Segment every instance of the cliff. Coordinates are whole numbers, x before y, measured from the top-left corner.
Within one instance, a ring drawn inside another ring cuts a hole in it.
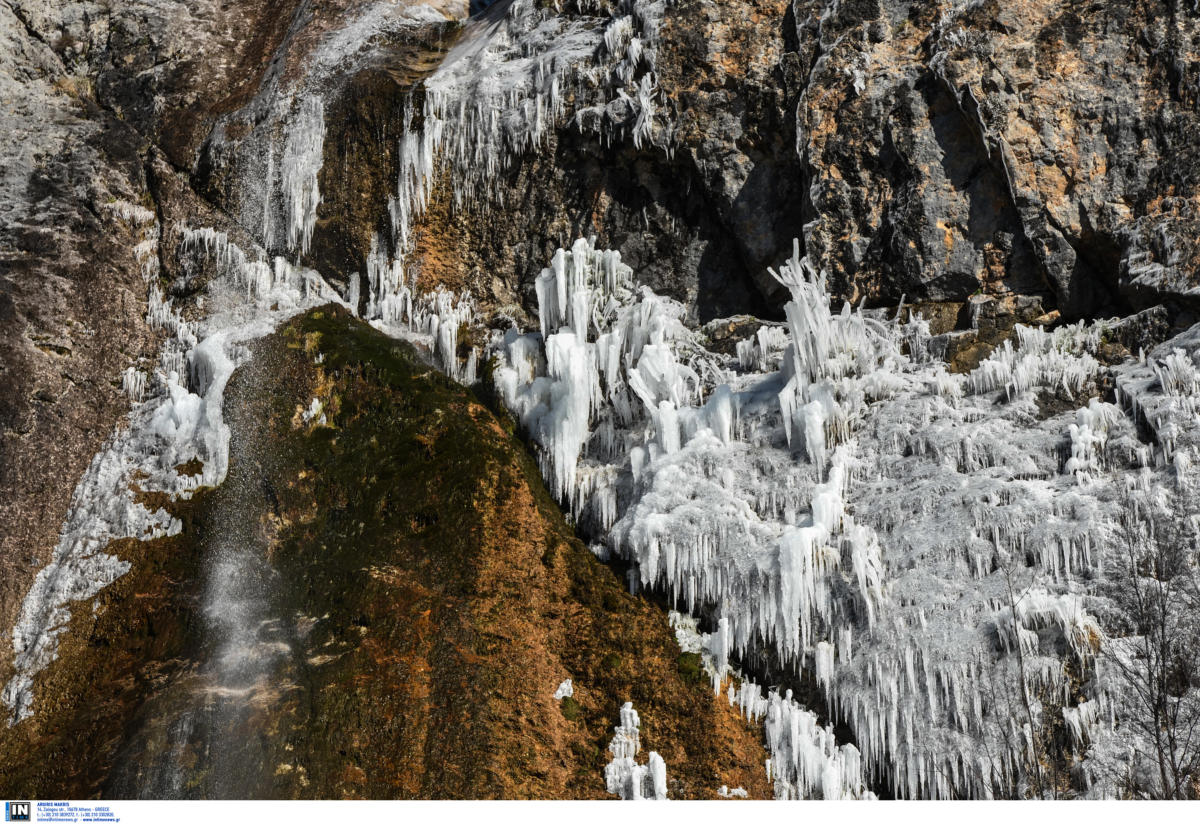
[[[244,790],[287,795],[596,795],[619,702],[633,700],[680,796],[711,794],[722,782],[766,793],[744,725],[681,673],[662,611],[622,592],[614,572],[582,549],[496,418],[350,321],[343,311],[419,340],[440,366],[470,384],[499,353],[513,369],[525,362],[504,337],[512,326],[549,333],[537,283],[544,266],[581,236],[618,253],[640,284],[677,301],[688,350],[736,376],[784,368],[785,305],[798,295],[768,269],[818,273],[833,305],[875,311],[869,323],[930,321],[896,346],[972,426],[996,410],[960,411],[962,393],[1000,392],[994,430],[1027,447],[1005,483],[1070,475],[1092,454],[1091,401],[1124,409],[1122,454],[1088,471],[1188,473],[1187,381],[1159,377],[1197,319],[1200,15],[1188,0],[793,0],[501,0],[497,2],[99,2],[0,0],[0,675],[9,708],[42,707],[3,733],[14,787],[42,792],[129,792],[143,780],[165,792],[217,794],[222,780],[192,774],[183,789],[119,753],[174,746],[166,707],[203,691],[205,542],[234,489],[252,490],[240,518],[269,532],[270,564],[296,588],[281,595],[288,622],[330,614],[329,625],[288,629],[295,650],[248,758],[280,767]],[[219,446],[193,450],[143,489],[124,444],[174,392],[224,407],[234,436],[227,480]],[[757,439],[765,488],[753,504],[796,494],[783,454],[816,462],[774,407]],[[1084,361],[1084,379],[1008,385],[994,376],[1046,348]],[[293,411],[335,390],[381,410],[326,427],[292,426]],[[334,324],[353,352],[327,351],[357,365],[334,376],[286,345]],[[976,458],[974,441],[933,446],[895,434],[909,457],[959,453],[963,478],[988,474],[1005,460]],[[801,653],[798,672],[757,649],[741,656],[752,674],[812,682],[815,651]],[[224,403],[208,379],[206,341],[222,336],[216,345],[240,368]],[[408,436],[428,452],[475,438],[454,480],[425,461]],[[395,762],[366,768],[356,754],[386,728],[402,738]],[[876,433],[930,422],[872,396]],[[573,721],[544,692],[560,670],[581,686]],[[909,764],[869,763],[881,791],[933,792],[895,783]],[[427,407],[392,396],[387,368],[420,383]],[[1033,795],[1023,767],[1003,765],[993,786]],[[1105,631],[1133,638],[1137,625],[1105,599]],[[131,501],[114,515],[88,497],[102,481]],[[251,479],[239,437],[276,456]],[[954,506],[948,480],[918,473],[930,499]],[[1056,721],[1055,765],[1077,769],[1062,721]],[[1086,504],[1114,517],[1124,504],[1108,489]],[[657,422],[628,435],[648,449],[663,427]],[[598,542],[606,532],[574,511],[573,525]],[[1066,323],[1133,317],[1076,334]],[[359,507],[362,537],[334,515]],[[352,473],[324,481],[304,460]],[[1088,597],[1112,585],[1088,567]],[[144,534],[132,511],[164,513]],[[436,745],[456,754],[444,770],[428,755]],[[369,688],[392,696],[375,709],[362,706]],[[58,758],[88,740],[77,769]],[[123,474],[110,475],[102,456],[121,453]],[[852,423],[828,423],[831,449]],[[361,731],[353,748],[335,741],[341,729]],[[1001,660],[1008,629],[989,628]],[[543,351],[527,376],[550,377]],[[545,463],[544,445],[528,427],[522,433]],[[622,475],[621,515],[636,498]],[[94,704],[82,697],[91,682],[106,685]],[[323,318],[290,318],[332,301]],[[395,451],[373,447],[370,438],[398,438]],[[1079,713],[1080,694],[1051,709]],[[46,755],[22,764],[17,744]],[[1114,519],[1105,552],[1125,534]],[[611,471],[634,471],[624,452]],[[344,552],[375,552],[361,566]],[[493,680],[471,683],[476,663]]]

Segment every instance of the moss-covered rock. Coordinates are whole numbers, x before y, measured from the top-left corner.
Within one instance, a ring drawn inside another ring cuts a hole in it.
[[[702,683],[686,683],[677,670],[678,648],[661,610],[627,594],[619,578],[575,538],[519,442],[470,394],[424,364],[414,351],[333,308],[298,319],[265,344],[259,356],[279,364],[277,386],[260,393],[258,419],[269,428],[283,466],[272,482],[278,491],[283,523],[273,557],[289,587],[286,611],[316,619],[305,639],[305,693],[296,699],[277,791],[279,795],[401,797],[605,797],[603,777],[593,753],[606,747],[621,703],[633,699],[643,719],[643,743],[666,758],[675,796],[711,797],[721,784],[742,785],[766,794],[760,738]],[[325,406],[326,423],[295,426],[294,411],[315,397]],[[574,698],[554,701],[554,689],[566,676],[575,680]],[[256,402],[240,396],[235,380],[232,397],[238,403]]]

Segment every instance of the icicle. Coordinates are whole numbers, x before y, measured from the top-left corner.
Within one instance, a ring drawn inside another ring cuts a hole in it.
[[[323,149],[325,130],[323,102],[318,97],[308,97],[302,101],[287,128],[287,138],[282,161],[282,186],[286,207],[288,248],[307,255],[315,225],[317,210],[321,202],[318,179],[323,160]]]

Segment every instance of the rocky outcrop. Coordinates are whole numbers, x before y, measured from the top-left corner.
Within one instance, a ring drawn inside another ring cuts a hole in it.
[[[107,16],[99,32],[87,28],[83,5],[0,3],[0,94],[3,98],[0,173],[0,426],[0,594],[0,623],[5,647],[22,597],[55,545],[75,483],[129,404],[121,389],[120,374],[128,366],[155,355],[157,346],[145,323],[145,286],[134,253],[138,228],[154,210],[144,173],[151,142],[96,99],[96,75],[86,67],[86,51],[107,41]],[[0,671],[6,678],[10,661],[5,655]]]
[[[1119,314],[1167,301],[1178,311],[1191,307],[1195,210],[1188,182],[1195,162],[1196,18],[1186,4],[1018,4],[927,2],[682,2],[670,3],[660,30],[654,75],[662,127],[653,145],[599,137],[590,113],[573,118],[500,177],[486,201],[453,213],[446,184],[421,227],[419,266],[427,282],[467,286],[511,314],[516,303],[531,307],[531,280],[554,249],[580,234],[596,234],[601,245],[618,249],[648,285],[686,301],[700,320],[742,312],[770,315],[779,310],[778,286],[765,270],[790,254],[793,237],[801,237],[804,253],[830,273],[831,285],[847,300],[893,305],[901,300],[962,303],[975,294],[1036,299],[1065,318]],[[361,269],[368,250],[363,240],[345,264]],[[502,219],[514,207],[522,221]],[[603,117],[620,122],[611,105]]]
[[[996,168],[1002,170],[1022,227],[1065,314],[1072,316],[1144,306],[1163,300],[1190,299],[1197,264],[1195,168],[1200,147],[1196,137],[1197,96],[1200,92],[1200,18],[1189,4],[1167,1],[1104,5],[1025,2],[1017,7],[978,2],[940,30],[934,64],[941,85],[955,96]]]
[[[269,71],[293,71],[312,41],[298,32],[327,29],[341,19],[334,4],[307,13],[298,1],[281,5],[248,0],[239,3],[77,2],[46,0],[0,1],[0,246],[0,544],[0,642],[7,650],[21,600],[53,551],[77,480],[130,407],[121,376],[128,367],[153,368],[162,338],[147,325],[147,276],[134,248],[149,234],[165,276],[177,274],[173,249],[160,228],[188,219],[232,229],[220,203],[203,200],[190,183],[201,147],[221,113],[241,106],[255,93]],[[0,680],[9,677],[8,655],[0,657]],[[194,293],[174,296],[187,305]]]
[[[511,315],[534,307],[532,281],[556,249],[581,236],[595,235],[600,246],[619,250],[647,286],[685,302],[698,322],[742,312],[773,316],[780,312],[778,286],[766,271],[789,254],[802,224],[804,178],[795,147],[795,113],[798,91],[785,81],[796,64],[788,3],[772,0],[738,4],[689,1],[669,4],[659,31],[655,79],[663,127],[653,142],[638,145],[626,136],[637,112],[619,98],[600,111],[592,107],[575,113],[546,139],[545,145],[517,159],[489,188],[488,196],[465,211],[452,209],[449,184],[436,193],[427,217],[419,226],[418,263],[426,282],[468,287]],[[566,4],[563,13],[585,17],[599,13],[587,4]],[[512,209],[521,215],[519,222],[506,218]]]
[[[800,99],[797,130],[806,181],[804,251],[828,270],[848,298],[895,302],[904,294],[919,300],[961,300],[975,292],[1038,296],[1069,318],[1121,313],[1165,300],[1188,306],[1195,272],[1195,209],[1192,179],[1196,162],[1197,15],[1186,3],[796,2],[794,7]]]

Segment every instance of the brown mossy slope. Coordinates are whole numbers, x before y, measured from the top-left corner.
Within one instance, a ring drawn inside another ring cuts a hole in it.
[[[672,797],[713,797],[719,785],[744,786],[758,797],[767,794],[760,734],[741,720],[681,656],[662,610],[627,594],[620,580],[573,536],[520,444],[493,415],[465,391],[422,364],[415,352],[332,307],[293,321],[256,354],[276,366],[273,384],[247,398],[233,385],[232,402],[260,406],[256,415],[275,445],[279,477],[270,479],[279,507],[264,513],[277,529],[272,561],[288,584],[285,608],[305,624],[301,690],[287,705],[286,759],[277,766],[274,794],[288,796],[519,798],[605,797],[603,767],[620,704],[631,699],[643,718],[642,746],[659,751],[667,762]],[[323,403],[325,420],[305,423],[300,412],[315,397]],[[552,695],[567,677],[575,679],[575,699],[559,704]]]

